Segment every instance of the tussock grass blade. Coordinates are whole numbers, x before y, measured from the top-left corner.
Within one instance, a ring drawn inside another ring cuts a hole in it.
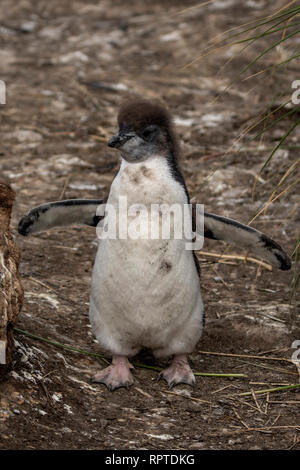
[[[283,60],[282,62],[276,63],[270,66],[265,69],[250,75],[249,76],[244,78],[243,81],[245,81],[259,75],[276,68],[277,67],[279,67],[285,64],[287,64],[295,59],[300,56],[300,52],[299,54],[295,54],[291,56],[287,59]]]
[[[286,139],[300,123],[300,117],[289,129],[285,134],[280,140],[278,144],[275,146],[270,155],[265,162],[260,171],[260,174],[264,169],[269,163],[276,152],[280,147],[282,144]]]
[[[260,113],[260,115],[265,114],[264,116],[260,117],[260,119],[253,124],[251,124],[241,131],[240,135],[236,138],[228,151],[229,152],[233,149],[234,149],[238,142],[240,142],[242,138],[243,138],[256,127],[282,108],[286,106],[291,101],[289,100],[284,103],[280,104],[276,109],[269,112]],[[241,146],[237,151],[242,149],[242,144]],[[250,141],[250,142],[255,139],[253,137]],[[270,108],[273,106],[271,105],[268,107]]]
[[[236,83],[243,73],[245,72],[260,59],[283,42],[300,33],[300,29],[299,29],[295,31],[294,31],[284,38],[282,38],[274,43],[259,54],[248,64],[239,72],[236,74],[234,79],[224,88],[223,93],[227,91],[235,83]],[[260,38],[260,36],[258,36],[256,40]]]
[[[261,19],[256,19],[247,23],[243,25],[232,28],[221,34],[225,36],[226,33],[233,30],[252,23],[257,23],[252,26],[236,33],[228,37],[226,40],[231,40],[250,31],[257,29],[262,26],[266,25],[275,21],[280,20],[279,22],[274,25],[271,25],[269,29],[253,38],[247,38],[241,41],[243,42],[248,41],[252,39],[255,41],[268,31],[277,26],[288,21],[300,13],[300,6],[295,8],[287,11],[286,12],[276,16],[273,15],[265,17]],[[199,56],[189,63],[182,67],[183,70],[191,66],[195,63],[211,53],[215,52],[216,50],[234,45],[240,43],[240,41],[235,41],[223,44],[220,46],[215,46],[223,41],[221,39],[215,40],[220,37],[220,35],[218,35],[214,38],[215,42],[213,44],[207,47],[202,50]],[[281,27],[283,29],[287,27],[287,25]],[[287,39],[287,37],[280,40],[283,41]],[[259,21],[264,20],[266,21]]]
[[[36,340],[53,345],[53,346],[61,348],[84,355],[95,357],[108,358],[108,357],[102,354],[101,354],[90,352],[77,348],[67,345],[51,340],[47,339],[27,331],[14,327],[14,331],[18,333]]]
[[[229,47],[233,45],[237,45],[247,43],[239,52],[232,57],[227,60],[223,66],[219,68],[218,74],[222,70],[234,59],[241,55],[248,48],[259,39],[263,37],[267,36],[281,30],[286,31],[287,25],[282,25],[277,29],[273,29],[277,26],[283,22],[281,21],[275,25],[273,25],[262,33],[239,41],[232,42],[228,44],[228,43],[219,47]],[[256,73],[249,76],[242,80],[250,79],[251,77],[263,72],[263,71]],[[293,25],[293,26],[300,25],[300,21],[296,23],[293,23],[287,26],[289,27]],[[268,68],[273,68],[279,64],[274,64]]]
[[[47,343],[60,348],[88,356],[102,358],[106,359],[110,359],[110,357],[102,354],[87,351],[67,345],[51,340],[44,338],[40,336],[19,328],[13,327],[15,332],[39,341]],[[247,377],[247,375],[242,373],[238,374],[232,373],[208,373],[194,372],[194,374],[198,376],[217,377],[225,377],[223,378],[229,377],[240,378]],[[163,369],[157,366],[147,365],[143,363],[137,362],[131,362],[136,367],[152,370],[158,371],[162,371]]]
[[[294,255],[294,273],[292,282],[291,303],[295,303],[296,302],[296,298],[297,288],[299,284],[300,280],[300,272],[298,272],[299,261],[300,255],[300,232],[297,240],[293,255]]]
[[[265,127],[264,129],[259,132],[253,137],[250,140],[250,142],[257,139],[266,132],[276,126],[276,124],[277,124],[285,119],[289,116],[294,115],[292,114],[297,114],[300,112],[300,108],[296,107],[286,113],[282,116],[278,118],[270,124]],[[272,111],[269,115],[269,117],[273,114]],[[256,124],[256,125],[257,126],[259,123]]]
[[[274,28],[274,24],[272,27],[265,31],[260,34],[255,35],[257,36],[252,36],[235,42],[235,44],[242,44],[246,42],[253,41],[255,41],[262,38],[280,31],[285,30],[294,26],[299,26],[300,22],[295,22],[297,23],[293,23],[282,25],[277,28],[275,27],[281,23],[278,23]],[[286,36],[280,39],[282,39],[283,42],[286,38]]]
[[[278,199],[285,193],[297,184],[300,183],[300,178],[299,178],[286,188],[282,191],[275,197],[269,200],[252,218],[248,223],[249,226],[261,213],[263,213],[269,206],[269,205],[276,201]]]
[[[245,392],[237,394],[231,395],[234,396],[249,396],[253,394],[253,393],[256,395],[269,393],[285,391],[295,389],[300,387],[300,384],[294,384],[285,386],[281,387],[278,387],[260,390],[254,390],[249,392]]]
[[[174,16],[178,16],[190,11],[193,10],[206,6],[215,2],[217,0],[208,0],[203,3],[201,3],[194,5],[190,7],[184,8],[186,9],[181,10],[174,15]]]

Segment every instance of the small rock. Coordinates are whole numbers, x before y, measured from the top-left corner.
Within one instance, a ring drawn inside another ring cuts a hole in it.
[[[216,408],[215,408],[212,413],[213,415],[217,416],[221,416],[225,414],[225,411],[220,407]]]
[[[55,109],[59,111],[62,111],[66,109],[66,104],[63,102],[58,100],[54,100],[51,102],[51,106]]]
[[[63,55],[53,61],[56,63],[63,64],[88,62],[89,61],[89,57],[85,54],[80,51],[76,51]]]
[[[235,439],[230,439],[228,440],[228,444],[231,445],[237,444],[241,442],[241,439],[239,438]]]
[[[9,410],[1,410],[0,408],[0,423],[1,421],[3,422],[7,420],[12,414],[13,416],[13,413],[8,411]]]
[[[182,396],[189,398],[191,397],[191,392],[185,389],[180,389],[176,391],[176,394]]]
[[[29,130],[20,129],[7,135],[7,138],[14,138],[16,139],[20,142],[32,142],[41,141],[42,139],[42,135],[36,132]]]
[[[221,398],[222,399],[218,399],[217,402],[218,403],[221,405],[226,406],[232,406],[232,402],[230,400]]]
[[[68,427],[64,427],[64,429],[63,427],[61,431],[65,433],[72,433],[72,430],[69,428]]]
[[[171,423],[163,422],[165,423],[162,423],[159,425],[165,429],[168,429],[172,426],[174,425]]]
[[[146,434],[147,436],[157,439],[165,441],[174,439],[174,437],[170,435],[166,434],[157,435],[151,434]]]
[[[203,404],[192,401],[186,405],[186,410],[189,411],[197,413],[202,411],[203,409]]]
[[[195,450],[199,449],[203,449],[206,445],[203,441],[199,441],[201,442],[196,442],[191,444],[189,447],[189,449]]]
[[[36,27],[36,23],[33,21],[24,21],[20,26],[20,30],[25,33],[29,33],[33,32]]]
[[[64,408],[67,412],[69,414],[73,414],[73,412],[70,405],[64,404]]]
[[[54,393],[52,396],[53,401],[58,402],[61,400],[62,396],[62,394],[58,392],[59,393]]]

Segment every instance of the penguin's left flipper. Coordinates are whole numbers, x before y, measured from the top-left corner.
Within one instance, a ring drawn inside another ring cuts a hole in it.
[[[18,226],[18,231],[21,235],[26,236],[56,227],[60,227],[72,225],[82,225],[97,226],[100,220],[104,217],[105,209],[105,200],[95,199],[70,199],[68,200],[57,201],[43,204],[32,209],[20,219]]]
[[[272,265],[282,270],[289,270],[291,267],[291,261],[289,257],[279,245],[265,234],[247,225],[240,223],[233,219],[228,218],[205,212],[204,213],[204,237],[216,240],[221,240],[229,243],[233,243],[241,248],[245,248],[258,257],[266,260]]]

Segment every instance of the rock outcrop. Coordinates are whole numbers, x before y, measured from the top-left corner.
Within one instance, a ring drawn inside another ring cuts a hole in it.
[[[14,345],[13,328],[17,321],[23,303],[24,293],[18,269],[20,258],[20,251],[14,240],[10,230],[10,225],[11,213],[15,196],[14,192],[6,183],[0,183],[0,376],[11,366]]]

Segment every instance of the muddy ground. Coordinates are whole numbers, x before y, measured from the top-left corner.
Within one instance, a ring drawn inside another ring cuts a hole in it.
[[[181,164],[191,196],[210,211],[246,222],[261,208],[286,170],[298,157],[299,126],[289,138],[289,147],[277,152],[270,165],[261,175],[252,198],[255,177],[270,151],[290,125],[290,120],[270,130],[260,142],[242,140],[243,148],[237,153],[234,143],[243,129],[260,115],[273,95],[275,104],[286,102],[291,89],[291,82],[300,77],[294,62],[283,70],[278,68],[244,81],[238,80],[225,91],[237,72],[269,44],[270,38],[243,51],[237,46],[217,50],[188,68],[182,68],[197,57],[212,38],[229,28],[270,13],[286,2],[219,0],[201,8],[188,9],[198,1],[132,1],[2,0],[0,15],[0,78],[7,83],[7,104],[1,107],[1,144],[0,163],[1,179],[9,181],[17,194],[12,223],[16,239],[22,250],[21,273],[25,289],[25,300],[18,327],[39,336],[95,353],[103,353],[94,338],[88,319],[90,277],[97,244],[95,229],[77,227],[40,234],[24,239],[16,233],[18,219],[33,206],[46,201],[79,197],[96,198],[106,194],[118,166],[118,156],[105,145],[116,126],[116,113],[121,100],[130,94],[161,98],[168,104],[175,117],[184,153]],[[180,385],[170,392],[165,382],[157,382],[157,371],[135,368],[135,384],[129,391],[122,389],[110,393],[101,385],[90,384],[88,378],[104,365],[103,360],[71,352],[16,333],[16,350],[14,368],[0,385],[0,449],[299,449],[299,415],[300,391],[275,392],[255,397],[237,394],[298,382],[297,369],[287,360],[262,359],[258,356],[291,359],[292,342],[299,338],[299,300],[290,308],[292,272],[270,271],[255,264],[234,259],[229,264],[217,263],[217,259],[198,253],[201,266],[201,282],[207,317],[205,334],[190,358],[194,371],[209,373],[245,373],[245,378],[198,377],[195,389]],[[269,234],[292,254],[299,232],[298,188],[296,184],[252,224]],[[299,42],[299,37],[288,45],[274,50],[243,76],[253,74],[285,59]],[[203,251],[219,254],[225,248],[221,243],[206,242]],[[136,359],[155,366],[164,366],[146,351]],[[245,254],[231,246],[226,253]],[[239,356],[212,355],[205,352],[235,354]]]

